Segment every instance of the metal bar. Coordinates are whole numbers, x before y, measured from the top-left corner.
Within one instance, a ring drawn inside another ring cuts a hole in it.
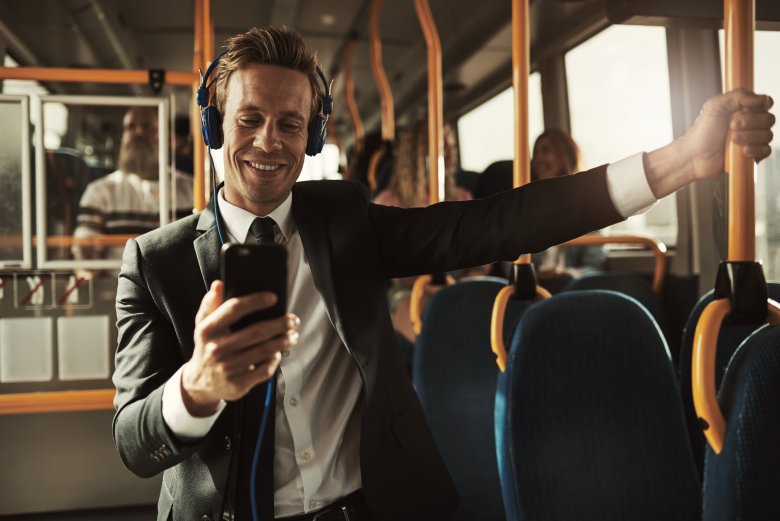
[[[0,80],[8,79],[86,83],[135,84],[149,84],[149,72],[145,70],[99,69],[64,68],[50,67],[0,67]],[[165,80],[168,85],[191,85],[197,81],[197,76],[194,72],[182,71],[166,71]]]
[[[380,33],[379,23],[382,4],[382,0],[373,0],[371,11],[369,30],[370,34],[370,42],[371,48],[370,59],[373,75],[379,91],[380,97],[382,120],[382,137],[384,141],[394,141],[395,137],[395,128],[394,105],[392,93],[382,61],[382,45]]]
[[[743,155],[739,146],[729,142],[725,168],[728,173],[728,260],[733,261],[755,261],[755,207],[754,176],[755,164],[753,160]],[[754,72],[753,68],[755,19],[755,0],[724,0],[724,16],[726,67],[726,92],[739,88],[754,90]]]
[[[444,200],[445,196],[443,145],[443,105],[441,45],[438,33],[428,0],[415,0],[415,9],[424,34],[427,50],[428,95],[429,173],[429,185],[428,196],[430,205]]]
[[[19,414],[31,414],[69,412],[97,410],[114,410],[113,402],[115,394],[115,389],[102,389],[98,390],[74,391],[48,392],[0,394],[0,415]]]
[[[206,158],[200,123],[200,109],[195,102],[199,85],[199,77],[192,85],[191,128],[193,140],[193,207],[197,212],[206,207],[205,186],[205,162]],[[193,72],[205,71],[206,65],[204,54],[204,35],[205,31],[204,24],[204,5],[209,0],[195,0],[194,13],[194,37],[193,60]]]
[[[633,236],[610,236],[586,235],[566,242],[560,245],[561,247],[580,246],[586,246],[610,244],[637,244],[645,246],[654,252],[655,260],[655,266],[652,286],[655,293],[660,296],[662,291],[667,269],[667,249],[664,243],[647,237]]]
[[[355,135],[355,152],[359,154],[362,150],[364,145],[364,128],[355,97],[354,81],[352,73],[352,57],[357,40],[354,38],[349,41],[345,49],[342,66],[344,79],[344,88],[345,102],[353,124]]]

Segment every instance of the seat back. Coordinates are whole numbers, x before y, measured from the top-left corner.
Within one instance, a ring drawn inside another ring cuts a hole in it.
[[[752,334],[739,347],[727,367],[718,396],[727,424],[726,438],[721,453],[717,455],[708,447],[706,452],[704,490],[704,521],[733,520],[754,521],[780,518],[780,424],[777,405],[780,394],[780,327],[765,326]]]
[[[555,520],[698,520],[701,510],[701,489],[686,435],[683,414],[668,350],[659,328],[647,310],[634,299],[612,291],[593,290],[562,293],[532,306],[523,316],[516,331],[509,354],[507,369],[499,378],[495,410],[496,433],[502,489],[508,519],[528,521]]]
[[[691,376],[693,344],[696,326],[704,309],[713,299],[713,290],[701,297],[691,312],[683,331],[679,361],[679,377],[681,394],[693,452],[697,467],[701,476],[703,472],[706,441],[698,421],[694,406],[693,400]],[[721,382],[727,365],[742,342],[762,324],[744,325],[729,324],[726,320],[721,327],[719,334],[716,357],[715,378],[716,388],[720,388]],[[780,282],[768,282],[767,287],[769,297],[776,300],[780,299]]]
[[[635,299],[646,308],[666,335],[666,322],[662,305],[658,296],[653,290],[651,284],[640,276],[632,273],[595,271],[584,275],[569,282],[563,291],[593,290],[597,289],[617,291]]]
[[[431,300],[424,316],[422,331],[417,340],[413,355],[412,378],[433,434],[460,494],[461,500],[455,520],[505,520],[498,475],[493,427],[493,408],[498,370],[490,344],[490,320],[494,298],[507,281],[491,277],[480,280],[470,280],[441,288]],[[518,318],[528,303],[510,300],[505,317],[505,338],[511,335]]]

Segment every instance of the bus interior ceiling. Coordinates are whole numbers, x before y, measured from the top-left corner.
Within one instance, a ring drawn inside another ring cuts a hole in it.
[[[0,2],[0,52],[19,66],[182,71],[192,70],[194,0],[133,0],[16,0]],[[541,72],[544,126],[571,129],[563,54],[612,24],[666,26],[674,135],[679,136],[694,120],[703,100],[722,89],[716,54],[710,62],[690,59],[696,51],[696,31],[714,31],[722,27],[723,1],[715,0],[530,0],[530,36],[531,71]],[[53,427],[47,415],[0,415],[4,444],[21,448],[15,453],[0,453],[0,460],[18,472],[16,485],[7,488],[8,473],[0,468],[0,515],[129,505],[142,508],[155,502],[160,480],[139,484],[119,466],[110,438],[110,411],[75,413],[68,424],[54,422],[60,433],[49,448],[30,447],[40,432]],[[235,0],[211,3],[216,55],[225,39],[252,26],[287,25],[296,28],[310,47],[316,49],[321,68],[328,79],[335,79],[335,133],[345,150],[354,144],[353,126],[344,104],[342,60],[349,41],[357,41],[352,64],[356,101],[367,132],[378,132],[381,120],[380,97],[369,61],[369,19],[372,0]],[[451,122],[511,86],[512,47],[510,0],[429,0],[442,46],[444,120]],[[697,298],[709,288],[722,252],[715,237],[725,229],[723,208],[714,206],[713,185],[689,188],[677,195],[678,239],[662,299],[675,358],[677,354],[675,343]],[[426,46],[412,1],[385,0],[380,23],[384,67],[394,96],[395,116],[400,125],[426,117]],[[34,452],[72,470],[84,465],[76,453],[69,456],[66,439],[84,439],[84,445],[91,444],[96,431],[106,438],[95,445],[89,461],[112,461],[101,475],[75,477],[74,488],[89,489],[78,495],[52,488],[53,495],[41,501],[23,485],[39,481],[43,466],[26,466],[25,455]],[[50,93],[101,96],[155,96],[150,86],[53,82],[43,84]],[[610,254],[609,268],[651,274],[652,256],[630,250]],[[756,0],[757,29],[780,30],[780,1]],[[97,133],[120,134],[116,107],[104,107],[91,113],[94,120],[85,122]],[[166,86],[162,93],[175,93],[174,115],[191,115],[192,89]],[[3,384],[13,392],[33,389],[30,384]],[[97,284],[94,292],[109,295],[113,289]],[[113,319],[110,297],[101,311]],[[692,230],[694,220],[705,229]]]

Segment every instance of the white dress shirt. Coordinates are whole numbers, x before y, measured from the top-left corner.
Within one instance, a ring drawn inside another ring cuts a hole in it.
[[[358,370],[330,321],[322,298],[315,286],[298,231],[291,214],[292,194],[270,214],[279,227],[275,227],[276,242],[287,245],[288,255],[288,310],[301,318],[299,343],[283,355],[277,382],[275,434],[274,500],[276,517],[290,516],[318,509],[361,487],[359,459],[360,411],[358,406],[362,384]],[[646,209],[656,201],[647,182],[641,153],[607,166],[607,183],[611,200],[620,214],[627,217]],[[193,417],[186,411],[180,391],[181,369],[164,386],[162,411],[164,420],[176,435],[185,439],[196,439],[206,435],[224,408],[224,402],[217,412],[207,417]],[[226,238],[233,242],[255,241],[249,233],[249,227],[256,216],[227,202],[220,190],[218,201]]]

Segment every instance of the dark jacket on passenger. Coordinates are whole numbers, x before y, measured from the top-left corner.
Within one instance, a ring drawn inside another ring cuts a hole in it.
[[[449,271],[499,260],[512,260],[525,252],[534,252],[621,220],[608,195],[604,167],[584,173],[536,183],[482,200],[440,203],[427,208],[403,209],[369,204],[365,191],[358,183],[326,181],[297,183],[293,189],[292,212],[314,280],[335,328],[360,371],[363,382],[360,464],[364,496],[376,521],[451,519],[457,506],[457,493],[433,440],[395,340],[385,296],[388,278]],[[238,449],[238,402],[228,404],[208,434],[201,440],[188,444],[176,438],[164,422],[161,410],[163,385],[192,354],[195,312],[212,281],[219,277],[219,242],[212,208],[127,242],[117,293],[117,322],[119,333],[114,382],[117,389],[113,433],[122,460],[138,476],[152,476],[164,472],[157,519],[221,519],[226,508],[226,486],[237,465],[230,465],[231,454]]]

